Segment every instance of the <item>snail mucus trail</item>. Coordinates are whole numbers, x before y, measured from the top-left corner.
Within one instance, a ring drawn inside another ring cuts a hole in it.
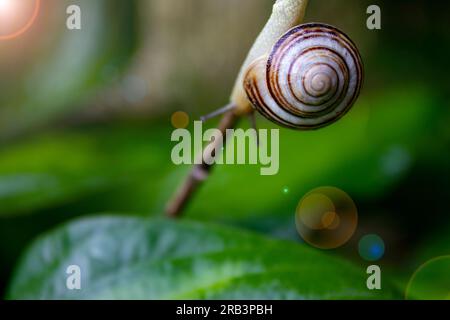
[[[298,130],[308,130],[321,128],[336,122],[350,110],[359,95],[363,81],[363,64],[358,49],[348,36],[336,28],[322,23],[310,23],[297,26],[287,31],[275,44],[270,53],[254,60],[244,71],[241,87],[245,90],[245,97],[234,91],[231,104],[214,114],[225,113],[219,127],[222,133],[235,126],[239,118],[244,115],[253,115],[255,110],[270,120],[282,126]],[[168,205],[167,212],[169,216],[178,216],[192,194],[208,175],[212,165],[203,164],[195,166],[187,180],[175,197]],[[204,154],[207,160],[212,155]]]

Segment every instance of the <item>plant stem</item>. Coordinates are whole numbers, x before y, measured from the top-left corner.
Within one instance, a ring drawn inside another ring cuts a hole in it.
[[[185,182],[180,187],[175,195],[168,203],[166,207],[166,215],[172,218],[176,218],[180,216],[190,200],[201,185],[208,177],[214,165],[207,164],[207,162],[211,163],[213,162],[207,161],[216,155],[204,151],[200,156],[202,156],[201,164],[198,164],[193,167]],[[224,114],[218,128],[224,138],[223,144],[226,145],[227,136],[226,131],[228,129],[233,129],[237,124],[239,117],[231,110]],[[215,147],[218,143],[222,144],[221,139],[215,139],[209,146]]]
[[[264,55],[268,54],[273,46],[280,37],[291,28],[300,23],[303,19],[308,2],[308,0],[277,0],[274,5],[272,13],[267,23],[256,40],[243,64],[236,80],[234,88],[231,95],[231,105],[226,106],[224,110],[231,109],[222,118],[219,128],[225,140],[223,145],[226,145],[226,130],[231,129],[235,127],[240,117],[254,112],[248,99],[243,86],[243,79],[248,66],[256,59]],[[207,178],[212,168],[212,165],[208,165],[206,160],[211,159],[212,155],[203,151],[201,165],[195,165],[184,184],[180,188],[173,199],[169,202],[166,208],[167,215],[171,217],[176,217],[180,216],[182,211],[199,187]],[[211,144],[223,143],[216,139]],[[217,112],[223,112],[224,108]],[[215,111],[212,115],[218,114]]]

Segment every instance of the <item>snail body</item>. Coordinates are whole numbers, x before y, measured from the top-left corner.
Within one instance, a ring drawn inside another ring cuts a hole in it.
[[[300,130],[316,129],[326,126],[338,120],[350,110],[359,95],[363,80],[363,66],[361,57],[355,45],[344,33],[331,26],[317,23],[300,25],[305,14],[308,0],[276,0],[270,18],[247,55],[236,80],[228,105],[202,119],[206,120],[213,116],[224,114],[218,128],[222,132],[234,127],[242,115],[254,115],[255,109],[270,120],[280,125]],[[204,161],[194,167],[191,173],[167,207],[168,216],[175,217],[179,215],[196,189],[209,173],[211,165]]]
[[[273,47],[271,53],[262,56],[249,65],[244,76],[243,85],[248,98],[254,108],[265,117],[278,124],[287,127],[300,130],[316,129],[326,126],[338,120],[350,110],[359,95],[363,81],[363,66],[361,57],[355,45],[344,33],[329,25],[316,23],[310,23],[294,27],[284,34]]]
[[[235,105],[234,113],[239,116],[250,113],[254,110],[248,99],[243,87],[243,80],[249,66],[253,62],[258,58],[269,53],[274,45],[280,38],[285,33],[292,28],[300,24],[304,17],[309,0],[276,0],[273,6],[272,14],[250,50],[241,68],[234,85],[231,95],[231,103]]]

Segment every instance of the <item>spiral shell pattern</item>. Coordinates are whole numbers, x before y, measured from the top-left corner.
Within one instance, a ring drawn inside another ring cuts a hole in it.
[[[363,65],[361,57],[355,45],[344,33],[329,25],[313,23],[298,26],[290,30],[277,42],[269,56],[261,57],[249,66],[244,81],[244,87],[248,97],[254,107],[268,119],[281,125],[292,128],[304,130],[324,127],[336,121],[349,111],[359,95],[363,80]]]

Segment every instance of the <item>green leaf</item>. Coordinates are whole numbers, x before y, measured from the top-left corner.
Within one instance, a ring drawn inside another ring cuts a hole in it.
[[[27,140],[6,146],[0,150],[0,243],[6,244],[0,246],[0,278],[9,274],[19,255],[30,241],[43,232],[69,219],[92,212],[129,211],[148,213],[153,203],[160,200],[160,181],[168,174],[170,149],[166,142],[170,133],[155,123],[147,121],[145,123],[117,124],[97,128],[93,127],[44,133]]]
[[[252,299],[380,299],[396,297],[396,293],[389,288],[388,281],[383,281],[383,291],[374,292],[366,288],[366,272],[342,260],[331,257],[300,244],[270,240],[254,234],[207,224],[108,216],[78,221],[64,226],[38,239],[27,252],[15,273],[7,298],[12,299],[233,299],[241,298]],[[66,287],[66,268],[71,265],[79,265],[82,273],[81,290],[70,291]]]

